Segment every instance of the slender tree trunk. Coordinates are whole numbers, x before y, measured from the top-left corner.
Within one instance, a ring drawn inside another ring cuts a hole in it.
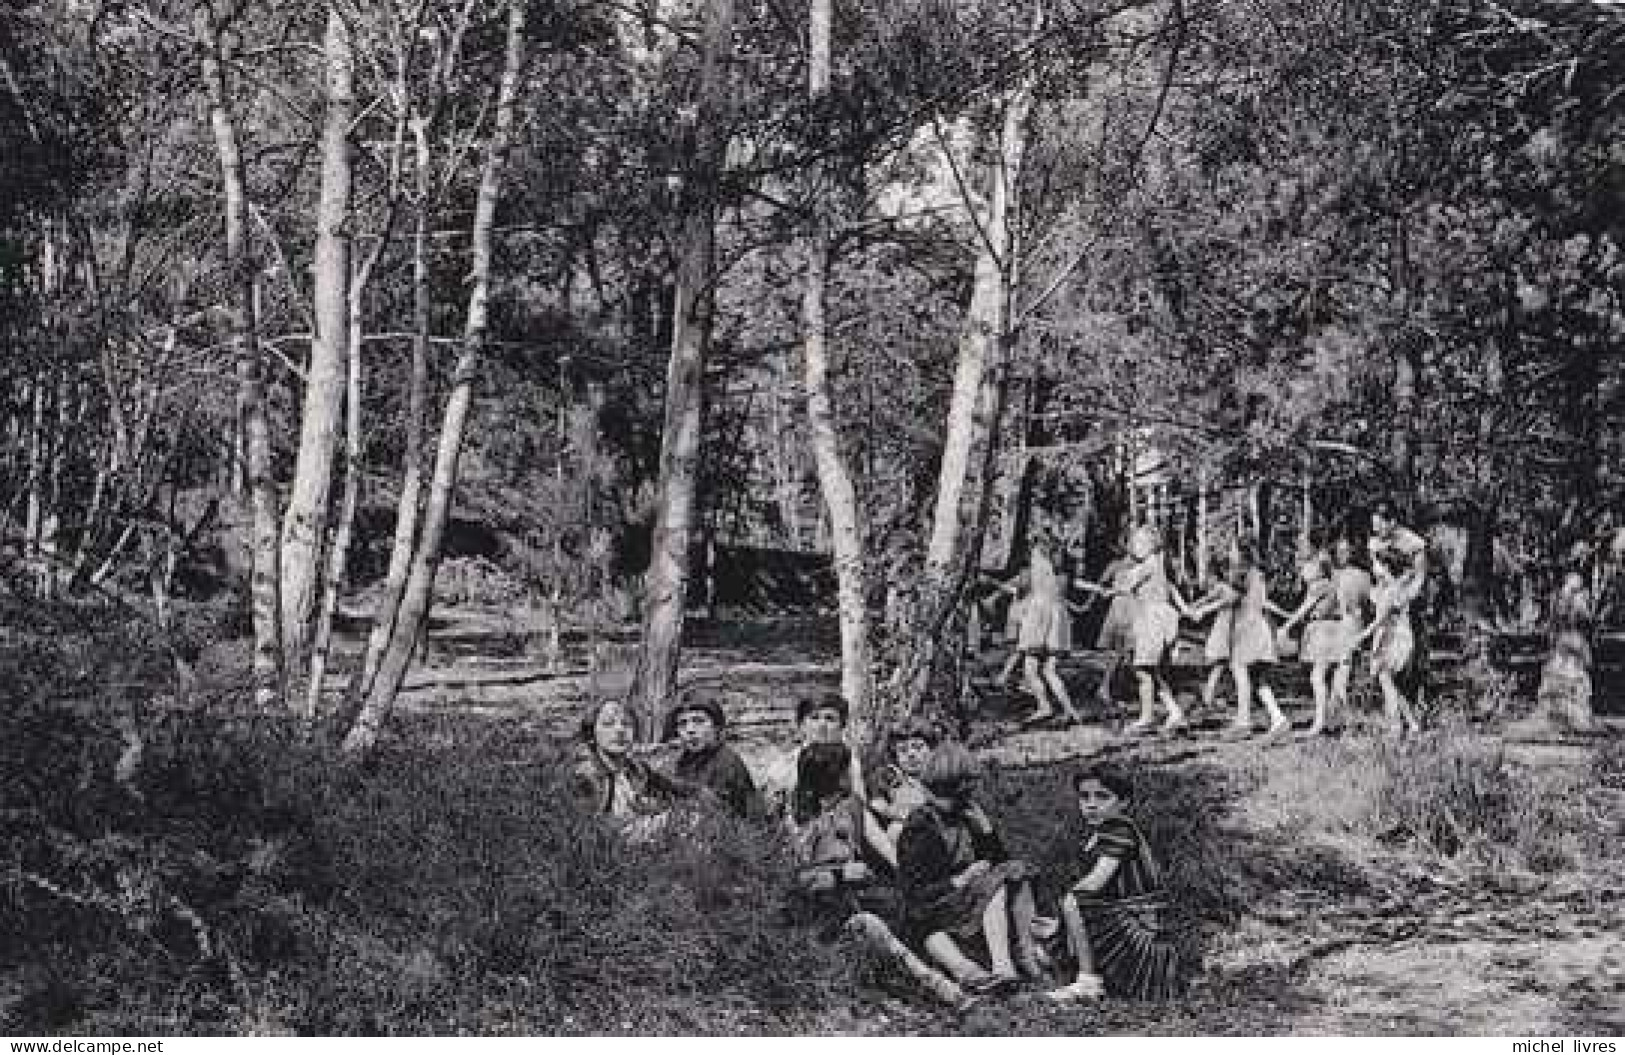
[[[1007,99],[999,134],[999,164],[991,174],[986,217],[982,219],[969,308],[960,342],[935,506],[916,621],[905,655],[893,675],[890,708],[907,712],[919,709],[954,609],[959,605],[968,569],[965,551],[967,530],[979,521],[996,416],[1002,400],[999,383],[1010,317],[1009,300],[1015,277],[1015,210],[1035,85],[1030,73],[1013,89]]]
[[[494,219],[510,142],[524,53],[525,1],[509,0],[504,62],[493,128],[487,142],[471,235],[472,255],[469,296],[464,335],[443,423],[421,536],[391,638],[361,710],[343,743],[346,753],[360,756],[372,748],[399,692],[429,610],[442,540],[453,502],[459,461],[476,378],[486,336]]]
[[[345,578],[347,560],[359,498],[362,466],[361,449],[363,299],[371,267],[381,255],[384,243],[381,239],[378,248],[365,265],[357,268],[350,286],[347,353],[345,423],[345,475],[338,521],[328,556],[328,568],[323,579],[321,603],[317,616],[305,703],[305,718],[314,719],[318,714],[331,643],[333,621]]]
[[[314,261],[314,334],[306,377],[299,448],[283,526],[282,547],[282,626],[285,660],[294,667],[301,665],[310,636],[319,586],[324,537],[327,532],[334,459],[345,387],[349,265],[349,239],[346,231],[352,180],[348,136],[354,115],[353,60],[349,29],[336,8],[329,8],[324,42],[326,107],[321,144],[321,173]]]
[[[413,333],[408,394],[408,412],[403,449],[403,469],[390,557],[383,592],[372,624],[365,656],[350,690],[350,696],[361,701],[370,691],[380,663],[391,639],[411,567],[418,526],[424,474],[424,431],[427,414],[428,352],[432,308],[428,259],[428,245],[432,182],[431,157],[426,120],[418,116],[411,121],[415,148],[416,205],[413,238]]]
[[[675,687],[687,592],[703,407],[704,363],[710,337],[715,276],[714,247],[715,186],[724,160],[727,80],[726,61],[732,49],[734,0],[709,0],[706,10],[696,117],[692,126],[691,170],[683,188],[683,216],[666,393],[656,517],[646,582],[643,640],[631,695],[643,737],[657,736],[661,713]]]
[[[78,434],[77,422],[72,411],[73,389],[65,369],[58,375],[55,398],[56,421],[52,436],[46,503],[41,525],[40,550],[42,565],[41,584],[43,597],[50,599],[57,595],[62,576],[62,564],[58,551],[61,531],[63,490],[67,464],[69,438]]]
[[[43,371],[36,371],[31,386],[31,409],[28,446],[27,493],[24,533],[24,548],[25,562],[38,587],[41,557],[40,546],[44,510],[45,446],[45,384]]]
[[[347,332],[345,426],[345,479],[339,514],[323,580],[321,604],[317,616],[305,706],[307,719],[316,717],[320,704],[332,638],[332,625],[345,580],[347,561],[359,499],[362,469],[361,419],[362,411],[362,350],[365,294],[375,270],[392,241],[402,198],[401,178],[408,128],[414,123],[409,103],[411,47],[399,50],[393,88],[398,108],[389,156],[387,211],[371,250],[361,262],[354,259],[347,294]],[[414,298],[423,297],[421,316],[423,328],[414,339],[414,370],[427,337],[428,312],[426,263],[423,258],[427,208],[419,209],[415,235]],[[428,165],[427,132],[423,132],[418,153],[418,184],[427,203]],[[416,469],[416,448],[421,445],[421,408],[415,401],[407,431]],[[425,4],[420,4],[410,24],[402,28],[402,36],[415,35],[420,25]],[[421,387],[414,387],[410,399],[422,401]],[[409,535],[403,548],[409,559],[411,540]],[[413,509],[415,514],[417,491],[413,491]],[[420,380],[414,371],[413,382]]]
[[[253,511],[252,544],[252,615],[255,644],[253,665],[256,703],[263,709],[281,706],[286,699],[280,628],[279,532],[276,491],[271,476],[271,438],[264,405],[261,356],[257,338],[257,298],[254,270],[247,239],[244,166],[230,109],[219,36],[209,2],[195,6],[194,21],[209,104],[211,125],[222,170],[226,228],[226,252],[230,289],[229,305],[233,350],[237,368],[247,484]]]
[[[828,275],[832,263],[835,177],[831,165],[814,174],[814,219],[806,240],[801,312],[806,400],[813,460],[830,522],[841,642],[842,692],[851,709],[853,730],[859,742],[866,742],[872,731],[873,664],[867,603],[868,587],[864,547],[867,531],[848,462],[841,452],[830,373],[826,307]],[[830,41],[833,0],[812,0],[809,13],[809,110],[814,123],[820,120],[830,89]]]

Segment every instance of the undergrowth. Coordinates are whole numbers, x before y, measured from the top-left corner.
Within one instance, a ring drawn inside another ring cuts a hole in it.
[[[484,736],[409,733],[358,770],[282,722],[206,712],[151,712],[127,685],[162,677],[168,659],[112,625],[87,635],[40,633],[0,656],[0,682],[9,696],[0,723],[0,1026],[17,1032],[391,1034],[808,1032],[828,1012],[862,1006],[878,977],[873,962],[786,919],[782,899],[789,866],[779,833],[713,816],[687,816],[650,845],[630,845],[573,805],[563,762],[543,738],[512,726],[489,726]],[[1258,754],[1239,766],[1196,760],[1123,768],[1135,784],[1130,807],[1164,868],[1176,930],[1194,964],[1213,936],[1282,887],[1354,890],[1364,879],[1352,855],[1328,851],[1312,834],[1405,844],[1424,854],[1545,872],[1572,865],[1601,831],[1582,784],[1619,785],[1620,749],[1603,748],[1591,772],[1568,778],[1534,773],[1481,741],[1432,736],[1404,745],[1349,741]],[[1015,853],[1039,865],[1041,912],[1076,875],[1081,833],[1066,766],[992,772],[985,799]]]

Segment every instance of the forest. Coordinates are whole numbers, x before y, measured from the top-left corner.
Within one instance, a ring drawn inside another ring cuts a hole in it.
[[[1000,762],[1000,803],[1067,798],[1051,739],[1011,750],[988,715],[987,586],[1017,572],[1040,529],[1054,531],[1080,579],[1096,577],[1133,526],[1155,527],[1190,590],[1245,536],[1286,604],[1309,552],[1370,533],[1371,509],[1390,501],[1430,545],[1437,678],[1425,715],[1443,741],[1310,744],[1304,759],[1146,748],[1136,780],[1151,834],[1179,849],[1170,880],[1205,961],[1223,965],[1251,926],[1295,926],[1249,902],[1280,888],[1384,907],[1425,863],[1433,890],[1576,899],[1615,942],[1625,754],[1613,737],[1625,604],[1625,6],[1606,0],[196,0],[26,0],[0,11],[0,657],[8,698],[0,718],[0,1022],[20,1033],[936,1032],[958,1026],[888,992],[884,968],[798,934],[774,908],[784,849],[757,831],[634,849],[560,805],[561,732],[593,697],[624,698],[651,758],[684,689],[719,686],[754,737],[784,739],[797,694],[838,690],[862,746],[910,716],[940,719]],[[1571,572],[1590,590],[1589,690],[1605,732],[1520,754],[1501,733],[1532,714],[1560,582]],[[1186,1033],[1273,1031],[1265,991],[1302,975],[1300,960],[1216,972],[1171,1021]],[[1616,951],[1537,1021],[1606,1033],[1625,968]],[[1136,1032],[1156,1014],[1107,1002],[1098,1018],[989,1019],[971,1030]],[[1291,1029],[1519,1032],[1496,1019],[1321,1018],[1304,1011]],[[1292,811],[1322,769],[1357,797],[1308,822]],[[1381,836],[1415,858],[1377,877],[1338,856]],[[1240,843],[1223,826],[1246,803],[1275,819]],[[1031,818],[1010,822],[1019,845],[1048,845]],[[1063,668],[1075,686],[1100,677],[1086,657]],[[1322,824],[1327,847],[1286,837]]]

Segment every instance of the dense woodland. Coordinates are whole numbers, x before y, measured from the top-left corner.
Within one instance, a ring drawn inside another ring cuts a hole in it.
[[[918,706],[979,554],[994,462],[1011,444],[1075,442],[1122,505],[1124,436],[1166,450],[1180,478],[1225,487],[1310,480],[1327,526],[1373,493],[1463,529],[1466,603],[1486,607],[1497,563],[1543,566],[1613,527],[1621,414],[1621,21],[1612,4],[1151,3],[917,4],[442,4],[22,5],[4,15],[5,546],[13,581],[40,597],[141,596],[160,624],[211,547],[220,588],[250,597],[258,706],[318,710],[336,602],[360,584],[378,582],[371,644],[346,693],[346,738],[363,751],[387,714],[429,607],[449,524],[468,520],[503,533],[510,570],[559,614],[606,603],[645,622],[636,694],[651,715],[672,688],[693,554],[720,537],[834,553],[848,694],[863,715]],[[889,579],[916,585],[916,605],[874,626],[874,600]]]
[[[394,707],[437,603],[474,599],[565,627],[639,625],[630,696],[651,738],[677,686],[685,622],[744,549],[820,555],[857,736],[955,698],[968,680],[960,647],[981,572],[1007,575],[1038,519],[1063,523],[1083,575],[1096,573],[1127,523],[1150,518],[1171,540],[1187,579],[1238,530],[1269,536],[1271,567],[1362,526],[1380,497],[1441,546],[1451,623],[1469,638],[1534,627],[1562,569],[1589,575],[1605,622],[1625,616],[1625,474],[1625,7],[1604,0],[291,0],[42,0],[0,9],[0,548],[7,693],[0,1019],[23,1029],[65,1028],[98,1007],[108,1029],[345,1032],[848,1029],[820,1015],[850,996],[836,956],[767,927],[780,851],[753,840],[684,845],[653,866],[576,817],[525,812],[556,795],[557,773],[503,768],[535,744],[508,736],[501,767],[476,751],[426,760]],[[1328,827],[1561,872],[1606,841],[1590,796],[1619,783],[1617,751],[1559,794],[1493,754],[1330,747],[1323,784],[1286,769],[1259,778],[1282,810],[1373,773],[1377,820]],[[1212,934],[1244,917],[1247,892],[1334,881],[1376,901],[1350,870],[1216,833],[1234,773],[1146,776],[1177,894]],[[1009,795],[1062,795],[1057,779],[1008,777]],[[1275,1022],[1272,991],[1237,1029]],[[211,708],[187,711],[211,662]],[[1199,1000],[1185,1028],[1218,1029]]]

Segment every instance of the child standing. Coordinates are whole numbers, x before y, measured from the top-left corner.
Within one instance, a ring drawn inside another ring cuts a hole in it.
[[[1358,640],[1372,639],[1371,667],[1382,691],[1390,736],[1396,737],[1420,731],[1420,725],[1409,701],[1399,688],[1396,679],[1410,667],[1416,645],[1409,612],[1410,606],[1421,594],[1424,579],[1405,554],[1384,554],[1373,562],[1375,581],[1372,597],[1376,612],[1372,622],[1361,634]]]
[[[887,761],[877,775],[878,792],[870,799],[870,808],[886,826],[886,832],[894,846],[900,837],[904,823],[911,812],[928,801],[929,793],[920,779],[932,752],[939,740],[936,728],[921,720],[911,719],[904,722],[890,732],[887,739]]]
[[[1134,649],[1134,629],[1136,621],[1136,607],[1129,583],[1136,564],[1125,552],[1117,551],[1102,573],[1101,579],[1111,600],[1097,637],[1096,648],[1105,655],[1105,664],[1097,690],[1097,698],[1103,710],[1110,710],[1113,704],[1112,689],[1118,671],[1127,657],[1131,657]]]
[[[1070,613],[1066,602],[1067,578],[1055,565],[1056,543],[1049,531],[1040,531],[1032,543],[1026,570],[1018,580],[1025,587],[1017,629],[1016,652],[1024,666],[1022,688],[1036,700],[1037,709],[1022,721],[1022,725],[1035,725],[1054,717],[1058,705],[1069,721],[1078,723],[1082,721],[1059,674],[1057,658],[1071,648]],[[1012,593],[1017,588],[1012,585],[1005,588]]]
[[[1337,592],[1340,624],[1338,660],[1333,671],[1329,700],[1330,708],[1346,707],[1356,645],[1365,624],[1365,614],[1371,604],[1372,578],[1370,573],[1354,562],[1354,546],[1348,537],[1340,537],[1333,547],[1333,581]]]
[[[1269,665],[1277,660],[1275,635],[1267,616],[1272,613],[1285,617],[1286,613],[1269,601],[1267,578],[1257,562],[1252,546],[1244,541],[1238,547],[1230,581],[1239,588],[1241,595],[1236,603],[1231,640],[1231,671],[1236,684],[1237,708],[1233,722],[1224,735],[1231,738],[1244,738],[1252,734],[1251,703],[1254,687],[1272,722],[1265,735],[1274,738],[1292,727],[1281,710],[1272,689],[1263,679]]]
[[[1310,679],[1315,710],[1311,725],[1301,734],[1306,737],[1318,736],[1327,729],[1330,692],[1327,676],[1333,665],[1341,661],[1344,651],[1344,625],[1340,615],[1338,593],[1333,577],[1330,556],[1322,552],[1316,554],[1302,565],[1300,573],[1307,590],[1299,607],[1281,624],[1280,631],[1283,635],[1299,622],[1306,622],[1298,658],[1311,666]]]
[[[1214,620],[1205,642],[1204,661],[1208,669],[1202,696],[1204,709],[1211,710],[1216,706],[1218,686],[1223,673],[1230,667],[1232,633],[1235,607],[1241,596],[1241,592],[1226,579],[1226,572],[1218,558],[1213,557],[1209,570],[1215,586],[1204,597],[1193,603],[1188,614],[1191,619],[1199,620],[1209,613],[1214,613]]]
[[[1160,699],[1166,711],[1162,732],[1173,733],[1185,730],[1189,726],[1167,680],[1166,663],[1177,636],[1180,613],[1186,606],[1167,576],[1165,559],[1157,535],[1150,527],[1142,525],[1134,531],[1130,541],[1130,556],[1136,563],[1124,580],[1123,592],[1134,599],[1133,659],[1140,706],[1140,717],[1123,729],[1128,736],[1150,732],[1155,724],[1155,703]]]
[[[1165,933],[1166,902],[1159,868],[1142,833],[1124,811],[1130,796],[1129,782],[1107,770],[1081,772],[1074,780],[1079,812],[1087,827],[1081,862],[1082,875],[1061,899],[1061,910],[1069,947],[1078,960],[1075,981],[1048,994],[1051,999],[1062,1002],[1099,998],[1106,991],[1129,998],[1160,999],[1178,994],[1182,986],[1178,950]]]
[[[748,769],[737,753],[724,742],[726,714],[715,699],[695,697],[681,701],[672,711],[668,723],[668,737],[674,735],[681,748],[675,767],[675,776],[680,780],[709,790],[723,805],[740,818],[755,818],[765,813],[761,797]]]

